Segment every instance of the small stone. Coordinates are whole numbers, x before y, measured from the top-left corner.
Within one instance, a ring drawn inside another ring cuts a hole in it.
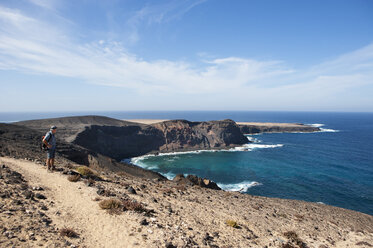
[[[36,193],[35,196],[37,199],[43,199],[41,200],[46,199],[47,199],[45,196],[39,193]]]
[[[9,239],[14,238],[15,237],[14,233],[10,231],[6,231],[5,233],[4,231],[4,235]]]
[[[178,248],[170,242],[167,242],[165,246],[167,248]]]
[[[149,223],[146,219],[142,219],[140,222],[140,225],[148,225]]]
[[[24,195],[26,199],[30,199],[33,198],[34,194],[30,191],[26,191],[25,190]]]
[[[96,193],[99,195],[103,195],[105,192],[105,190],[101,188],[99,189],[98,189]]]
[[[128,193],[132,194],[136,194],[136,193],[135,189],[131,186],[130,185],[127,189]]]

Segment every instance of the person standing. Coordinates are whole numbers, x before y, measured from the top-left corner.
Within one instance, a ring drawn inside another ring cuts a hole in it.
[[[47,158],[46,162],[47,166],[47,169],[52,171],[55,169],[54,162],[55,158],[56,142],[55,134],[57,130],[57,128],[56,126],[52,126],[45,136],[43,140],[43,142],[46,146],[48,148],[47,153]]]

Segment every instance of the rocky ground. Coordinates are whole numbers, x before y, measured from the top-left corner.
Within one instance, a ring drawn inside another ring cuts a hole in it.
[[[373,247],[373,217],[362,213],[330,206],[300,201],[260,197],[234,192],[228,192],[200,187],[179,178],[178,182],[139,178],[122,173],[106,172],[90,174],[89,170],[83,170],[76,164],[57,161],[59,171],[51,173],[39,162],[0,156],[1,173],[0,178],[1,191],[0,216],[0,247],[34,247],[38,246],[53,247],[221,247]],[[77,236],[71,239],[60,234],[63,228],[76,232]]]
[[[44,194],[44,188],[40,187],[31,187],[21,174],[11,169],[3,163],[0,167],[0,197],[1,201],[0,206],[0,247],[34,247],[38,246],[57,247],[65,247],[72,244],[69,240],[59,235],[59,230],[53,223],[47,212],[50,206],[54,205],[53,201],[47,198]]]

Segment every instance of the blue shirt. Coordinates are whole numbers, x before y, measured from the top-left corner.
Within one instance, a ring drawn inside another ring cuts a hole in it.
[[[52,145],[52,148],[49,149],[55,149],[56,145],[56,140],[55,135],[51,132],[53,131],[48,131],[47,134],[46,134],[44,139],[48,142],[48,144]],[[48,141],[49,139],[49,143]]]

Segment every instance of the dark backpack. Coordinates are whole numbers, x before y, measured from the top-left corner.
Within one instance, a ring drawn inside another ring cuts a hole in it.
[[[43,141],[45,137],[46,136],[42,136],[42,140],[41,147],[40,146],[41,150],[45,151],[49,149],[45,144]],[[49,142],[52,137],[52,133],[46,141],[49,143]]]

